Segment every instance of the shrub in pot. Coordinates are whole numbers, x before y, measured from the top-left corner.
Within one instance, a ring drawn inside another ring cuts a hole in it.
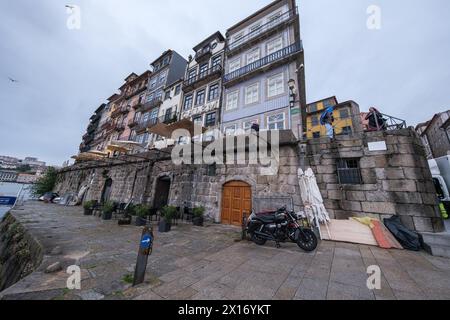
[[[114,211],[115,207],[114,203],[112,201],[108,201],[104,203],[102,209],[102,216],[103,220],[110,220],[112,219],[112,215]]]
[[[94,201],[86,201],[86,203],[85,201],[83,205],[84,211],[84,215],[86,215],[88,216],[93,214],[93,211]]]
[[[203,226],[204,219],[203,215],[204,217],[205,208],[203,207],[197,207],[193,209],[193,217],[192,221],[195,226]]]
[[[138,226],[145,226],[147,223],[147,217],[149,213],[149,208],[148,206],[143,204],[139,204],[134,207],[134,212],[136,216],[136,220],[135,225]]]
[[[172,206],[167,206],[161,209],[161,220],[159,223],[158,227],[160,233],[168,232],[171,230],[171,226],[172,220],[175,216],[177,212],[177,211],[176,207]]]

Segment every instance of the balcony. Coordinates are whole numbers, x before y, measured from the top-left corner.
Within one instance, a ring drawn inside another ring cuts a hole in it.
[[[133,91],[133,90],[126,92],[124,98],[127,100],[139,94],[147,89],[147,87],[145,84],[137,89]]]
[[[105,122],[104,122],[101,127],[101,130],[105,130],[108,131],[112,129],[113,127],[113,122],[109,120]]]
[[[145,112],[150,110],[156,107],[158,107],[163,103],[162,98],[157,98],[143,104],[138,108],[136,109],[139,110],[141,112]]]
[[[185,93],[193,90],[200,86],[201,86],[215,79],[220,77],[222,73],[222,66],[220,65],[216,65],[202,72],[195,76],[190,78],[183,82],[183,90]]]
[[[116,118],[123,114],[127,114],[130,110],[130,106],[121,106],[123,107],[116,108],[111,114],[111,118]]]
[[[178,121],[178,118],[176,114],[170,114],[172,115],[167,115],[157,118],[153,118],[141,123],[138,123],[135,128],[136,133],[141,133],[154,126],[158,124],[158,123],[162,123],[168,125],[174,123]]]
[[[203,61],[208,60],[211,58],[212,54],[212,50],[210,46],[207,47],[202,49],[201,49],[196,53],[195,58],[196,62],[199,63]]]
[[[114,126],[114,130],[120,132],[125,130],[125,124],[115,124]]]
[[[87,134],[83,136],[83,141],[85,145],[89,145],[94,139],[94,135],[92,134]]]
[[[303,51],[302,41],[301,41],[294,44],[284,48],[252,63],[232,72],[225,75],[224,78],[224,85],[230,85],[236,82],[236,80],[254,73],[260,71],[264,71],[266,66],[271,66],[271,67],[275,64],[279,64],[287,60],[296,54]]]
[[[133,118],[134,119],[130,119],[128,122],[128,127],[132,128],[136,126],[138,123],[138,121],[137,120]]]
[[[256,42],[263,38],[268,37],[281,28],[290,23],[294,21],[298,18],[298,12],[297,7],[281,15],[275,19],[265,24],[261,25],[261,27],[230,43],[228,39],[227,42],[226,51],[227,55],[231,55],[236,53],[252,45]]]
[[[89,133],[94,133],[97,128],[98,127],[94,124],[92,123],[88,126],[87,131]]]
[[[143,106],[144,103],[143,102],[141,98],[138,102],[139,103],[137,103],[131,107],[135,110],[138,109]]]

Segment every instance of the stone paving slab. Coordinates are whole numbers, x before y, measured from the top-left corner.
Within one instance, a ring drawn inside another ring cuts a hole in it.
[[[278,250],[272,242],[260,247],[247,241],[239,241],[240,228],[220,225],[209,225],[203,228],[185,224],[175,225],[170,233],[160,234],[155,231],[154,251],[149,260],[145,283],[133,288],[127,280],[133,274],[142,227],[118,226],[116,221],[103,221],[96,217],[83,216],[82,208],[28,202],[12,213],[45,248],[43,263],[35,272],[0,294],[5,299],[58,299],[109,300],[124,299],[151,300],[172,299],[176,300],[193,299],[221,300],[226,299],[251,300],[263,299],[288,300],[314,300],[318,299],[341,300],[450,299],[450,259],[431,256],[424,252],[414,252],[399,250],[385,250],[375,247],[344,243],[322,242],[314,253],[303,252],[294,244],[284,244]],[[78,264],[82,270],[82,290],[69,291],[64,286],[68,276],[64,270],[51,274],[43,273],[47,266],[58,261],[65,267],[71,264]],[[372,265],[379,265],[382,271],[381,290],[369,290],[366,285],[367,278],[366,269]]]

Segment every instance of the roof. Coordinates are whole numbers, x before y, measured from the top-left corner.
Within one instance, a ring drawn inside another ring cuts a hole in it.
[[[169,49],[167,50],[160,55],[157,59],[153,61],[150,65],[154,66],[156,63],[170,53],[174,52],[172,51],[174,50]]]
[[[127,86],[131,85],[141,80],[147,76],[151,74],[151,72],[150,70],[146,70],[146,71],[142,73],[142,74],[138,76],[136,75],[135,79],[131,80],[129,80],[134,73],[125,79],[125,81],[126,83],[122,85],[119,89],[121,90]]]
[[[103,104],[98,108],[97,109],[95,112],[95,114],[97,114],[103,111],[103,110],[106,106],[106,104]]]
[[[120,95],[116,93],[115,92],[112,96],[107,99],[110,103],[111,102],[117,100],[120,96]]]
[[[192,49],[195,51],[197,51],[202,48],[205,44],[209,43],[215,39],[218,38],[220,42],[226,41],[225,40],[225,38],[220,31],[218,31],[213,34],[198,44]]]
[[[139,76],[137,74],[133,72],[134,73],[131,73],[127,78],[126,77],[124,81],[128,82],[130,78]]]
[[[287,0],[275,0],[268,5],[257,11],[251,15],[244,19],[239,22],[231,27],[227,30],[226,34],[228,37],[229,32],[230,32],[242,25],[242,24],[255,17],[274,6],[275,6]]]
[[[312,104],[317,104],[317,103],[325,101],[325,100],[334,99],[335,103],[335,105],[339,104],[337,99],[336,96],[332,96],[330,97],[318,100],[314,102],[307,103],[307,106],[314,105]]]

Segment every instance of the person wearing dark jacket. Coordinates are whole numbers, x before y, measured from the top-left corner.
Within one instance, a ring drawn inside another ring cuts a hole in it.
[[[369,120],[369,131],[378,131],[385,130],[386,128],[386,122],[382,115],[375,107],[370,107],[369,112],[366,117],[365,120]]]

